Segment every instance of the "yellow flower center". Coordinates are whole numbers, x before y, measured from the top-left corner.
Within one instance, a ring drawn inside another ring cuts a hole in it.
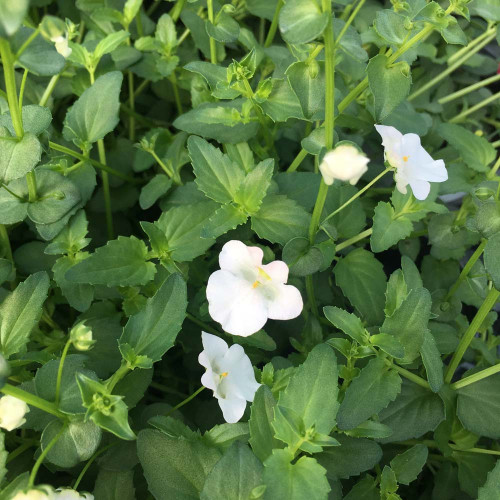
[[[260,267],[258,267],[258,277],[261,278],[265,279],[266,281],[270,281],[271,279],[271,277]],[[252,288],[257,288],[262,282],[258,279],[252,284]]]
[[[406,162],[408,161],[409,157],[410,156],[403,156],[403,161]]]
[[[220,375],[221,378],[224,378],[228,376],[228,372],[226,372],[228,371],[224,372],[221,374]]]

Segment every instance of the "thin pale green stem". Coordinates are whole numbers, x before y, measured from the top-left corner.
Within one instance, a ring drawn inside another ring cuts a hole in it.
[[[52,76],[39,102],[40,107],[41,106],[46,106],[47,103],[57,83],[61,76],[61,72],[59,74]]]
[[[457,280],[451,288],[445,298],[445,301],[449,301],[449,300],[456,292],[462,283],[467,277],[470,271],[483,252],[487,242],[484,238],[471,256],[462,270]]]
[[[106,384],[108,390],[111,392],[119,381],[131,370],[127,362],[122,361],[122,363],[118,369],[110,378]]]
[[[11,248],[10,241],[8,234],[7,229],[4,224],[0,224],[0,248],[2,252],[1,256],[2,255],[4,256],[13,263],[13,257]]]
[[[493,287],[488,293],[486,297],[466,331],[462,337],[456,350],[448,366],[445,377],[445,382],[450,383],[456,370],[462,359],[462,358],[487,315],[496,303],[500,295],[500,292]]]
[[[297,169],[308,154],[308,153],[305,149],[301,149],[297,156],[295,158],[286,171],[288,173],[290,173],[296,171]]]
[[[430,386],[428,382],[426,380],[419,376],[399,366],[394,363],[391,363],[391,367],[393,368],[402,376],[422,387],[426,389],[430,390]]]
[[[129,106],[132,111],[135,112],[135,106],[134,83],[134,75],[132,71],[128,71],[128,76],[129,98]],[[130,141],[135,142],[135,118],[133,114],[129,114],[129,137]]]
[[[328,23],[323,34],[325,49],[325,77],[326,81],[325,88],[325,146],[328,151],[333,149],[335,113],[334,109],[335,101],[335,45],[332,22],[332,5],[331,0],[322,0],[322,6],[323,12],[328,14]]]
[[[499,372],[500,372],[500,363],[469,376],[462,379],[454,383],[449,386],[453,389],[458,389],[462,388],[479,381],[491,376]]]
[[[212,327],[207,323],[197,318],[188,312],[185,317],[208,333],[210,333],[218,336],[223,335],[222,332],[221,332],[216,329]]]
[[[456,60],[460,59],[463,55],[467,53],[479,43],[487,37],[496,31],[494,26],[490,27],[480,35],[474,39],[467,45],[456,52],[450,56],[447,62],[449,65],[454,63]]]
[[[113,443],[104,447],[100,450],[96,451],[93,456],[89,459],[77,478],[74,484],[72,489],[77,490],[84,476],[90,467],[99,456],[100,456],[118,443]]]
[[[22,114],[22,109],[24,93],[26,84],[27,78],[29,71],[28,69],[25,69],[23,75],[20,88],[18,103],[20,109]]]
[[[114,238],[113,220],[112,216],[111,199],[109,181],[108,173],[105,170],[101,171],[104,199],[105,204],[106,222],[108,236],[109,240]],[[99,160],[101,164],[106,164],[106,158],[104,142],[101,138],[97,143],[98,147]]]
[[[38,35],[40,31],[40,27],[38,27],[26,40],[21,46],[14,56],[14,60],[18,60],[27,48],[34,40]]]
[[[19,456],[27,450],[31,448],[39,445],[39,441],[34,440],[30,440],[24,442],[17,448],[11,452],[9,452],[6,462],[7,464],[9,463],[17,457]]]
[[[169,78],[173,88],[173,92],[176,105],[178,114],[183,114],[183,109],[180,97],[179,89],[177,83],[177,79],[175,74],[174,70]]]
[[[65,418],[65,415],[59,411],[55,404],[47,401],[16,386],[9,384],[5,384],[0,390],[4,394],[12,396],[23,401],[29,405],[33,406],[41,410],[60,418]]]
[[[449,123],[455,123],[463,121],[465,118],[471,114],[495,101],[500,99],[500,91],[494,94],[473,106],[465,110],[449,120]]]
[[[35,173],[32,171],[26,175],[27,184],[28,188],[29,202],[31,203],[36,201],[37,199],[37,193],[36,178]]]
[[[193,399],[205,389],[205,388],[206,387],[202,386],[200,388],[180,403],[175,406],[168,411],[165,415],[166,416],[170,415],[172,413],[180,408],[189,402]]]
[[[348,28],[352,23],[354,19],[364,4],[366,0],[360,0],[358,4],[355,8],[351,13],[345,24],[341,30],[335,41],[337,45],[338,45]]]
[[[324,182],[322,178],[321,180],[317,197],[312,216],[309,228],[309,232],[308,234],[310,243],[314,244],[315,237],[318,229],[321,216],[328,191],[328,186]]]
[[[186,0],[177,0],[177,1],[173,8],[171,9],[169,14],[173,21],[176,22],[179,18],[186,2]]]
[[[211,37],[209,37],[210,49],[210,53],[211,63],[213,64],[217,64],[217,49],[216,40]],[[211,24],[214,24],[213,0],[207,0],[207,7],[208,19]]]
[[[362,240],[367,237],[368,237],[372,234],[373,230],[374,229],[370,228],[349,239],[344,241],[336,246],[336,252],[339,252],[344,249]]]
[[[497,172],[500,167],[500,155],[499,157],[490,171],[491,172],[488,172],[487,176],[489,179],[493,179],[495,176]]]
[[[283,0],[278,0],[270,27],[264,43],[264,47],[268,47],[272,45],[277,30],[279,19],[279,15],[284,2]]]
[[[482,80],[455,92],[441,98],[438,101],[439,104],[445,104],[470,93],[478,89],[500,80],[500,73],[489,78]]]
[[[61,357],[59,364],[58,369],[56,380],[55,401],[55,405],[59,407],[62,377],[65,360],[69,349],[72,343],[70,338],[66,343],[62,352]]]

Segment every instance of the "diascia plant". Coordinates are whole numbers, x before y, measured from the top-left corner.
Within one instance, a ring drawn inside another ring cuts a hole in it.
[[[439,500],[500,500],[500,363],[497,313],[500,300],[500,57],[500,0],[0,0],[0,500]]]

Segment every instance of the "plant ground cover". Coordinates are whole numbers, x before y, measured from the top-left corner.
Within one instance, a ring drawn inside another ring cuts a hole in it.
[[[0,0],[0,500],[341,500],[491,500],[500,498],[500,363],[497,313],[500,294],[500,2],[496,0]]]

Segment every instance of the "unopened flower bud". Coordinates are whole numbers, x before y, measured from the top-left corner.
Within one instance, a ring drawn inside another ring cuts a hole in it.
[[[11,500],[55,500],[55,496],[53,488],[49,486],[45,485],[41,485],[27,491],[21,491],[16,494]]]
[[[26,420],[24,417],[27,412],[29,412],[29,407],[24,401],[9,395],[4,395],[0,400],[0,427],[6,429],[7,431],[11,431],[19,427],[24,424]]]
[[[82,351],[86,351],[92,348],[92,347],[95,342],[92,335],[92,329],[81,322],[76,325],[71,329],[70,334],[70,338],[73,345],[77,350]]]
[[[333,184],[334,180],[346,181],[352,185],[356,184],[361,177],[367,170],[367,165],[370,160],[359,150],[353,145],[345,143],[339,145],[333,150],[328,152],[324,157],[322,162],[319,167],[324,181],[327,185]]]
[[[55,500],[94,500],[94,496],[89,493],[80,493],[77,491],[70,488],[58,488],[55,492]]]

